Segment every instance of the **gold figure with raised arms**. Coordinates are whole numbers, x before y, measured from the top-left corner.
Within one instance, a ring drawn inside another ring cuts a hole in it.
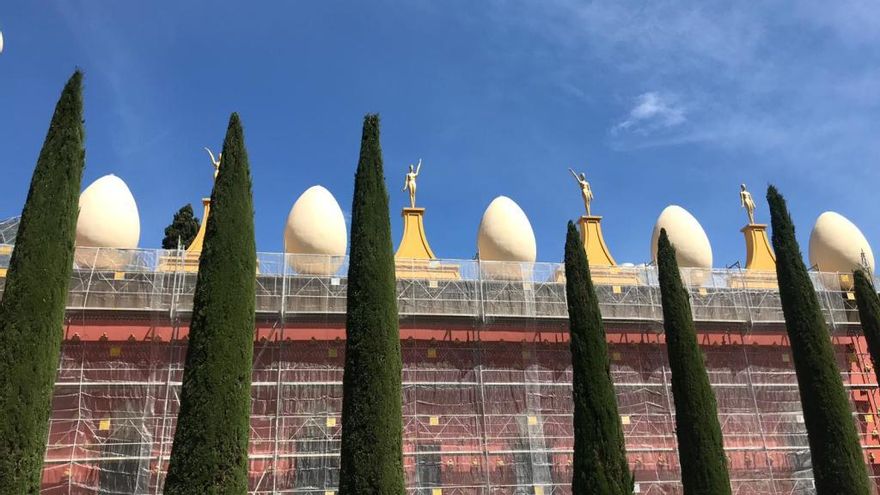
[[[215,169],[214,174],[214,179],[216,179],[219,172],[222,156],[222,152],[218,154],[216,158],[212,152],[208,147],[203,148],[208,152],[212,163]]]
[[[585,173],[577,174],[573,169],[569,168],[569,170],[578,183],[581,190],[583,200],[587,215],[587,216],[591,216],[591,202],[593,199],[593,195],[590,184],[586,179]]]
[[[419,173],[422,162],[420,158],[416,167],[411,164],[409,166],[409,171],[406,175],[405,183],[402,191],[409,191],[409,195],[411,208],[415,208],[416,187],[416,179]]]

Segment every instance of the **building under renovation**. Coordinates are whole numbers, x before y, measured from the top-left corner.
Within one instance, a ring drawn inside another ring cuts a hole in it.
[[[422,495],[569,494],[573,441],[570,360],[563,266],[534,261],[534,238],[524,214],[510,199],[498,198],[487,210],[479,230],[479,260],[438,260],[427,243],[421,208],[404,208],[404,235],[397,253],[398,299],[403,359],[404,466],[409,493]],[[187,250],[154,250],[90,247],[80,238],[71,284],[43,478],[44,494],[161,494],[173,439],[202,231]],[[315,222],[298,211],[333,211],[332,196],[324,189],[303,195],[290,213],[285,254],[259,254],[250,447],[250,493],[333,495],[338,484],[346,298],[345,233],[322,232],[317,238],[334,241],[320,250],[302,238],[304,230],[335,228],[338,218]],[[814,494],[808,444],[766,230],[751,218],[744,230],[747,258],[745,265],[714,270],[700,224],[681,208],[669,207],[658,219],[677,247],[718,408],[735,494]],[[622,266],[614,262],[603,238],[598,217],[587,215],[579,221],[606,327],[613,377],[637,494],[680,494],[674,415],[656,270],[652,265]],[[848,270],[838,269],[835,260],[854,256],[831,243],[818,222],[809,253],[820,257],[813,281],[830,328],[871,476],[877,479],[880,462],[880,394],[859,323]],[[4,275],[15,234],[15,220],[0,223],[0,275]],[[873,257],[863,244],[856,258],[873,269]],[[92,215],[88,201],[81,203],[81,224]]]

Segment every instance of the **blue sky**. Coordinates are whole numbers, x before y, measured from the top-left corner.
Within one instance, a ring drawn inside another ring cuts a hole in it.
[[[125,179],[139,204],[142,222],[141,246],[157,247],[174,210],[209,193],[212,170],[202,146],[220,147],[230,111],[238,111],[243,119],[253,174],[258,250],[281,251],[283,224],[295,198],[310,185],[323,184],[349,212],[363,114],[379,111],[395,245],[401,232],[399,209],[408,201],[401,189],[407,164],[423,158],[418,202],[427,208],[427,231],[436,255],[445,258],[471,258],[476,250],[476,232],[482,212],[494,196],[505,194],[517,201],[530,218],[537,238],[539,261],[561,260],[566,220],[581,215],[581,197],[566,168],[585,169],[595,191],[594,213],[602,215],[605,237],[618,263],[647,261],[652,227],[663,206],[677,203],[695,215],[708,233],[718,267],[745,259],[737,186],[745,181],[759,202],[758,221],[769,221],[763,190],[772,181],[787,195],[805,254],[809,232],[821,211],[836,210],[858,225],[874,247],[880,246],[880,200],[880,5],[871,1],[726,2],[704,1],[468,1],[124,2],[104,0],[37,2],[14,0],[0,5],[0,24],[6,47],[0,58],[0,160],[3,172],[0,218],[18,214],[53,107],[63,83],[77,65],[86,73],[87,166],[83,186],[110,172]]]

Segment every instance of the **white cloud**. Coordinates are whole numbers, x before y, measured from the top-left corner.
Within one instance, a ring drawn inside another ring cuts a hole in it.
[[[608,120],[610,146],[619,150],[697,143],[715,149],[753,155],[754,167],[786,169],[789,173],[844,193],[880,180],[880,142],[875,138],[880,129],[880,84],[880,51],[866,49],[880,40],[880,10],[869,0],[845,0],[838,2],[770,0],[766,2],[724,2],[720,0],[658,0],[648,3],[632,0],[548,0],[537,5],[521,0],[498,0],[495,18],[536,37],[536,54],[553,53],[555,84],[562,88],[589,79],[601,90],[610,87],[619,103],[616,119]]]
[[[684,108],[678,106],[673,98],[652,91],[641,94],[635,99],[635,105],[629,112],[627,117],[612,128],[612,133],[627,131],[644,134],[677,126],[683,124],[686,120]]]
[[[173,127],[166,124],[160,126],[155,124],[161,119],[156,106],[155,82],[139,54],[134,51],[129,40],[111,14],[90,2],[58,2],[57,8],[72,34],[90,60],[83,69],[87,77],[101,77],[109,90],[110,101],[118,125],[112,130],[112,141],[116,152],[122,157],[129,159],[148,150],[153,150],[173,132]],[[152,26],[159,32],[158,26]],[[160,128],[158,132],[152,130]]]

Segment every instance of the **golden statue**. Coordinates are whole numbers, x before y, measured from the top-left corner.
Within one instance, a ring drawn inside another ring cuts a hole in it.
[[[215,169],[214,174],[215,181],[218,175],[222,157],[222,152],[217,155],[216,160],[213,154],[209,148],[205,147],[204,149],[207,151],[210,156],[211,161]]]
[[[746,184],[741,184],[740,198],[741,200],[741,207],[745,208],[748,216],[750,226],[755,224],[754,214],[756,206],[751,194],[746,189]]]
[[[419,174],[420,169],[422,162],[420,158],[418,164],[415,168],[411,163],[409,166],[409,171],[406,175],[405,184],[402,191],[409,191],[409,196],[410,200],[411,208],[415,208],[415,199],[417,186],[416,185],[416,179]]]
[[[573,169],[569,168],[569,170],[574,177],[578,183],[581,190],[583,199],[587,214],[587,216],[591,216],[591,202],[593,198],[593,194],[591,190],[591,186],[585,177],[585,173],[577,174]]]

